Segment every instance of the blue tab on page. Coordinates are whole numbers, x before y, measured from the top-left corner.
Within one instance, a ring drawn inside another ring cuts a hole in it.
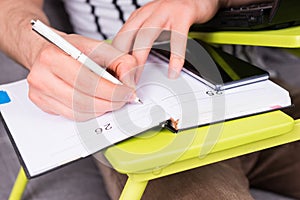
[[[0,104],[10,103],[9,102],[11,101],[6,91],[0,91]]]

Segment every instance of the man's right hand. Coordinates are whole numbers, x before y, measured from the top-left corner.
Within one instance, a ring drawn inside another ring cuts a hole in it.
[[[116,85],[90,71],[90,70],[55,46],[46,41],[41,46],[35,60],[30,68],[30,72],[28,77],[29,87],[29,97],[38,107],[47,112],[53,114],[61,115],[72,120],[81,121],[87,120],[101,115],[107,112],[118,109],[134,98],[135,94],[133,88],[134,84],[133,70],[136,65],[135,57],[123,53],[106,43],[90,39],[77,35],[68,35],[59,33],[68,41],[90,57],[101,66],[110,68],[121,81],[125,85]]]

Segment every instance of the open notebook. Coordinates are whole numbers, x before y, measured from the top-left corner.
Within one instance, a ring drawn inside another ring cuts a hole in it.
[[[77,123],[61,117],[48,114],[42,111],[28,99],[28,85],[26,80],[0,86],[0,90],[7,94],[10,100],[0,106],[1,113],[28,177],[33,177],[80,158],[88,156],[113,144],[155,127],[166,127],[172,129],[177,128],[179,135],[181,130],[226,120],[290,106],[291,102],[288,92],[269,80],[262,81],[222,91],[216,92],[201,82],[183,72],[177,80],[171,80],[167,78],[167,63],[152,57],[146,65],[137,89],[138,96],[143,100],[144,104],[128,104],[120,110],[108,113],[96,119],[85,122]],[[174,119],[175,123],[171,122],[170,118]]]

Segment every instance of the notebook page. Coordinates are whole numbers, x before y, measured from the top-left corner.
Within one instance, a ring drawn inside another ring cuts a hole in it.
[[[62,117],[48,114],[42,111],[31,102],[28,97],[28,85],[26,80],[22,80],[11,84],[1,86],[0,90],[5,90],[8,94],[11,100],[11,102],[7,104],[1,105],[0,109],[7,126],[8,127],[16,145],[30,174],[35,175],[58,165],[62,165],[86,155],[86,152],[80,144],[78,137],[74,137],[75,130],[73,122]],[[60,151],[64,151],[63,155]]]

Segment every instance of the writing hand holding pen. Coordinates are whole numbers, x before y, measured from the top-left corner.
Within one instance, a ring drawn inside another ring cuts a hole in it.
[[[74,52],[65,51],[70,47],[64,43],[60,43],[63,47],[46,42],[44,43],[36,60],[32,66],[28,77],[29,87],[29,96],[33,102],[43,110],[49,113],[61,115],[72,120],[81,121],[87,120],[101,115],[107,112],[121,108],[128,102],[135,102],[139,101],[133,88],[126,85],[134,86],[135,83],[131,77],[131,71],[136,65],[136,60],[132,56],[123,53],[106,43],[90,39],[77,35],[68,35],[57,32],[54,34],[61,34],[59,37],[65,38],[59,42],[66,41],[72,43],[73,48],[78,50],[78,59],[83,59],[78,62],[74,56]],[[94,69],[90,69],[91,61],[95,68],[95,62],[102,66],[107,67],[114,72],[121,82],[109,74],[102,68],[97,74]],[[85,55],[91,55],[94,62],[88,59]],[[32,25],[37,25],[35,20]],[[49,38],[46,38],[52,42]]]

